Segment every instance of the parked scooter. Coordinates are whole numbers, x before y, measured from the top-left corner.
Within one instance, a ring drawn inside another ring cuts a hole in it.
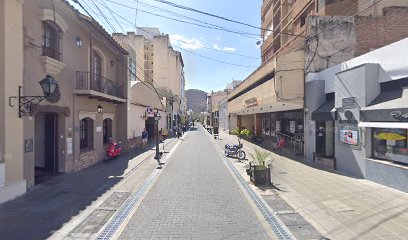
[[[119,155],[120,155],[122,148],[122,143],[120,142],[116,142],[115,140],[111,139],[107,149],[106,156],[105,155],[105,160],[109,160],[115,158]]]
[[[243,160],[246,158],[246,154],[245,151],[242,150],[243,145],[244,144],[240,143],[240,139],[238,145],[236,144],[232,145],[228,144],[225,145],[225,156],[230,157],[230,156],[238,158],[239,160]]]

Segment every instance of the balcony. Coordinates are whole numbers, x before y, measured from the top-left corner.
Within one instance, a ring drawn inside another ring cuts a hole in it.
[[[111,102],[116,103],[122,103],[127,101],[124,99],[123,90],[123,86],[111,80],[97,74],[92,74],[88,72],[82,71],[76,71],[76,87],[75,94],[80,95],[84,95],[91,99],[97,99],[103,101]]]

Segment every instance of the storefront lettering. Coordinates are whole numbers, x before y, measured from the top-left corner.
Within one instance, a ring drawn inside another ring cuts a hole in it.
[[[250,98],[246,100],[245,101],[245,107],[249,107],[258,105],[257,98],[255,97],[251,97],[253,98]]]
[[[408,121],[408,111],[407,113],[403,113],[400,111],[392,111],[390,114],[392,117],[398,120],[404,121]]]

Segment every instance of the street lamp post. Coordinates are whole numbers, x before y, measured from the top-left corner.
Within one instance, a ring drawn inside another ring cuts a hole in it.
[[[160,169],[161,167],[160,158],[159,143],[160,139],[159,136],[159,121],[161,118],[160,113],[159,115],[158,109],[157,111],[154,118],[155,118],[156,138],[156,153],[155,158],[158,162],[159,166]]]

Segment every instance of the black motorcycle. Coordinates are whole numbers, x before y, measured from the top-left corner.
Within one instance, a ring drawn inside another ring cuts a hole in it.
[[[230,156],[238,158],[239,160],[243,160],[246,158],[246,154],[245,151],[242,150],[243,144],[240,143],[240,140],[239,143],[240,144],[229,145],[231,144],[226,144],[225,147],[225,156],[230,157]]]

